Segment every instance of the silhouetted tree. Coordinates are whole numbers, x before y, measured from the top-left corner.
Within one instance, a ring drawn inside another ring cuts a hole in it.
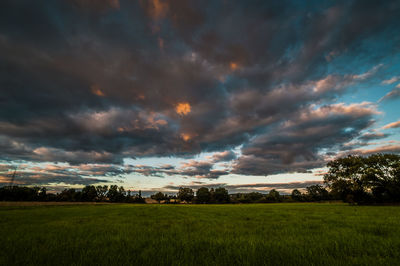
[[[215,189],[214,193],[215,201],[218,203],[226,203],[230,201],[229,193],[228,192],[225,188],[221,187],[219,187]]]
[[[38,193],[40,189],[39,187],[28,187],[10,186],[6,186],[1,188],[0,189],[0,200],[11,201],[37,201],[38,199]]]
[[[294,189],[291,194],[291,198],[295,201],[301,201],[303,200],[303,196],[301,192],[297,189]]]
[[[192,201],[194,197],[194,193],[192,189],[188,188],[186,188],[180,187],[177,196],[178,200],[179,199],[182,201],[190,202]]]
[[[328,163],[329,171],[323,178],[331,190],[332,194],[345,201],[353,201],[357,203],[382,202],[400,202],[400,156],[393,154],[375,154],[367,157],[357,156],[349,156],[337,159]]]
[[[140,195],[126,196],[125,188],[114,185],[109,188],[109,191],[107,186],[97,186],[97,187],[88,185],[83,188],[81,192],[74,189],[65,189],[61,192],[57,194],[48,193],[46,188],[33,187],[11,186],[0,187],[0,200],[7,201],[67,201],[71,202],[88,201],[107,201],[109,196],[111,202],[122,202],[141,203],[145,203],[145,201]]]
[[[57,195],[57,200],[60,201],[71,201],[73,202],[78,201],[82,201],[82,192],[78,192],[74,189],[66,189]]]
[[[250,202],[258,202],[263,198],[263,194],[262,194],[258,192],[250,192],[252,193],[248,193],[247,196],[249,198]]]
[[[161,192],[159,192],[155,194],[150,197],[155,200],[159,203],[163,200],[165,200],[169,197]]]
[[[111,185],[108,190],[107,195],[108,199],[112,202],[124,202],[126,198],[125,197],[125,191],[123,187],[119,187],[116,185]]]
[[[310,201],[315,201],[328,200],[329,198],[329,194],[327,190],[322,186],[317,184],[318,185],[313,185],[306,188],[307,192],[307,198],[308,196]]]
[[[269,192],[266,198],[267,198],[268,201],[277,202],[281,201],[280,200],[280,196],[279,192],[274,189],[273,189],[270,191]]]
[[[202,203],[210,203],[211,199],[211,194],[208,188],[204,187],[202,187],[198,189],[196,193],[197,202]]]
[[[38,200],[41,201],[46,201],[47,199],[47,191],[45,187],[42,187],[39,192],[38,195]]]
[[[367,184],[366,187],[371,189],[375,201],[380,202],[400,202],[400,156],[393,154],[375,154],[363,159],[368,167],[365,171],[365,180]]]
[[[96,187],[92,185],[86,185],[82,190],[82,200],[85,201],[96,201],[98,197]]]
[[[96,187],[97,196],[99,201],[105,201],[106,197],[107,197],[108,187],[107,185],[103,185],[103,186],[100,185]]]

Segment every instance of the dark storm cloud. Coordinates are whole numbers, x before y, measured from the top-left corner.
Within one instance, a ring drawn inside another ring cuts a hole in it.
[[[286,121],[276,129],[274,135],[269,131],[256,137],[242,149],[243,156],[238,159],[233,172],[241,174],[248,174],[263,175],[274,174],[282,172],[305,172],[307,169],[324,166],[325,162],[324,157],[318,153],[323,149],[330,149],[336,146],[340,146],[358,136],[360,131],[369,127],[374,121],[371,116],[377,113],[375,106],[367,103],[346,106],[342,104],[329,105],[318,108],[305,110],[291,120]]]
[[[137,173],[141,174],[145,176],[154,176],[159,177],[174,176],[178,175],[184,177],[191,177],[211,179],[216,179],[223,175],[229,174],[229,170],[222,170],[212,169],[214,165],[214,161],[199,161],[191,160],[184,163],[179,167],[175,167],[170,165],[166,165],[158,167],[153,166],[141,165],[135,165],[131,167],[131,171]]]
[[[90,163],[122,164],[124,157],[163,156],[191,156],[204,151],[225,151],[243,144],[243,156],[237,159],[233,172],[252,174],[267,174],[285,171],[303,171],[324,164],[322,150],[342,145],[357,137],[372,124],[372,117],[375,113],[370,107],[354,105],[328,105],[351,85],[366,82],[381,70],[380,60],[397,52],[400,4],[396,1],[349,1],[333,3],[316,1],[306,5],[296,1],[177,1],[167,0],[135,1],[115,0],[7,1],[0,2],[0,159],[7,160],[66,162],[75,165]],[[189,165],[184,169],[134,169],[146,175],[171,175],[178,174],[208,178],[216,178],[229,172],[213,169],[213,163],[234,160],[236,155],[231,152],[224,155],[217,155],[209,162]],[[370,69],[349,69],[345,63],[337,68],[348,72],[329,73],[328,64],[341,56],[352,59],[361,56]],[[385,48],[368,57],[368,43],[381,38],[391,40]],[[329,104],[325,107],[316,110],[313,105]],[[333,111],[334,115],[319,114],[325,110]]]

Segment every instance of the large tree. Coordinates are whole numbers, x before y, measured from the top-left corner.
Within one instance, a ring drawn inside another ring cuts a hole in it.
[[[333,194],[344,200],[350,201],[354,201],[358,203],[365,203],[373,201],[382,202],[400,202],[400,156],[393,154],[375,154],[367,157],[359,156],[350,156],[334,160],[328,163],[329,171],[323,178],[331,190]]]
[[[98,198],[96,187],[92,185],[86,185],[82,190],[82,200],[85,201],[96,201]]]
[[[163,200],[165,200],[169,197],[161,192],[159,192],[153,195],[151,195],[151,198],[155,200],[159,203]]]
[[[104,201],[106,199],[108,190],[108,186],[106,185],[100,186],[102,185],[98,185],[96,188],[98,198],[100,201]]]
[[[328,200],[329,198],[329,194],[327,190],[322,186],[317,184],[318,185],[313,185],[306,188],[307,192],[307,197],[308,197],[310,201],[315,201]]]
[[[301,192],[297,189],[294,189],[291,194],[291,198],[295,201],[301,201],[303,200],[303,196]]]
[[[216,202],[221,203],[226,203],[230,201],[228,190],[222,187],[219,187],[215,189],[214,193],[214,197],[216,201]]]
[[[111,185],[109,188],[108,193],[107,191],[107,196],[111,202],[123,202],[125,199],[125,191],[123,187],[119,187],[116,185]]]
[[[177,196],[178,200],[179,199],[182,201],[191,202],[194,197],[194,193],[192,189],[190,188],[186,188],[180,187]]]
[[[204,187],[202,187],[198,189],[196,193],[197,201],[197,202],[202,203],[209,203],[211,200],[211,193],[208,188]]]
[[[271,201],[274,202],[279,202],[280,200],[280,196],[279,192],[274,189],[270,190],[267,196],[267,200],[271,202]]]

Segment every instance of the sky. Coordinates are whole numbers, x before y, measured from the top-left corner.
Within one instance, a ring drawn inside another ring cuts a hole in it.
[[[194,188],[224,186],[231,192],[268,191],[274,188],[283,193],[322,183],[327,161],[352,154],[400,153],[400,1],[256,1],[212,0],[208,1],[174,0],[61,0],[57,1],[3,0],[0,4],[0,185],[9,185],[15,170],[14,185],[45,186],[52,191],[60,191],[66,188],[81,188],[86,185],[121,185],[128,189],[149,194],[159,191],[174,193],[181,186]]]

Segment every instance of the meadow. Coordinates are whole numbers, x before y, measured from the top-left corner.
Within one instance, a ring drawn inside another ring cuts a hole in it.
[[[400,265],[400,206],[354,206],[338,203],[283,203],[279,204],[197,205],[143,205],[125,204],[35,205],[0,204],[0,265]]]

